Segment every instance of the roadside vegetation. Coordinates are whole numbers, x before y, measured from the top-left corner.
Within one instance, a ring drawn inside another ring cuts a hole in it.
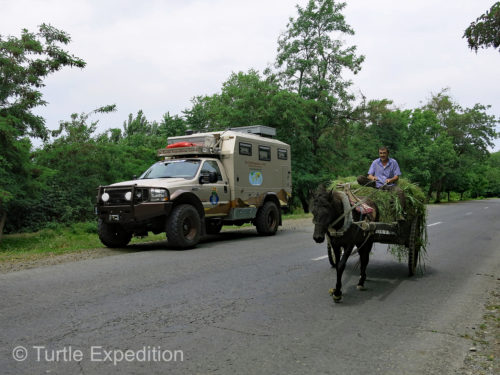
[[[53,256],[92,249],[100,249],[104,247],[97,236],[97,221],[76,223],[67,226],[55,223],[39,231],[35,232],[9,234],[5,235],[1,243],[0,262],[17,262]],[[165,233],[155,235],[151,234],[146,237],[134,237],[130,244],[135,244],[156,241],[166,241]],[[295,212],[297,213],[283,215],[283,220],[303,219],[312,217],[311,213]],[[224,226],[223,230],[232,230],[242,227],[232,226]],[[242,228],[249,227],[253,227],[249,224],[245,224]]]

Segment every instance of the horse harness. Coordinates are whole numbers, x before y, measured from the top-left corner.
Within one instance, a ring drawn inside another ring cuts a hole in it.
[[[328,241],[331,247],[330,237],[336,238],[343,237],[352,224],[356,225],[360,229],[365,233],[369,233],[361,247],[375,231],[376,227],[374,223],[369,222],[375,220],[376,214],[375,209],[367,205],[365,201],[368,197],[361,199],[356,196],[351,192],[349,184],[343,184],[344,191],[339,191],[342,200],[343,208],[343,214],[328,226]],[[366,215],[364,220],[356,222],[353,221],[352,212],[355,208],[361,215],[361,216]],[[338,222],[345,218],[342,228],[336,230],[334,227]]]

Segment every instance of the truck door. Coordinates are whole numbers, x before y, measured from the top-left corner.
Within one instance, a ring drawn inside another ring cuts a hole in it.
[[[200,185],[199,196],[204,208],[206,216],[223,216],[228,214],[230,209],[230,191],[228,183],[228,179],[222,167],[221,168],[216,160],[204,160],[201,170],[200,175],[205,173],[214,172],[217,174],[217,181],[213,183],[204,183]]]

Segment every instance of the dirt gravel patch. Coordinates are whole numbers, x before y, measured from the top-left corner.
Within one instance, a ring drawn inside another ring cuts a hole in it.
[[[482,322],[477,326],[472,327],[474,331],[474,335],[470,337],[470,347],[468,353],[466,353],[463,365],[456,373],[458,375],[496,375],[500,374],[500,278],[496,278],[496,288],[489,295],[486,303],[483,309],[484,312]]]

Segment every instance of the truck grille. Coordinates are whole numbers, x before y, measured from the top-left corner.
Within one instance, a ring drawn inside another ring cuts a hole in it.
[[[131,203],[130,201],[126,200],[125,195],[128,192],[132,192],[132,188],[125,188],[123,189],[105,189],[105,192],[109,194],[110,198],[107,202],[101,202],[106,206],[126,205],[130,205]],[[148,201],[149,199],[149,189],[145,188],[135,188],[134,191],[134,196],[133,203],[136,204]]]
[[[105,191],[109,194],[110,198],[105,204],[106,205],[122,205],[127,204],[125,205],[130,205],[130,201],[125,200],[125,195],[126,193],[131,191],[131,189],[117,189],[115,190],[107,190]]]

